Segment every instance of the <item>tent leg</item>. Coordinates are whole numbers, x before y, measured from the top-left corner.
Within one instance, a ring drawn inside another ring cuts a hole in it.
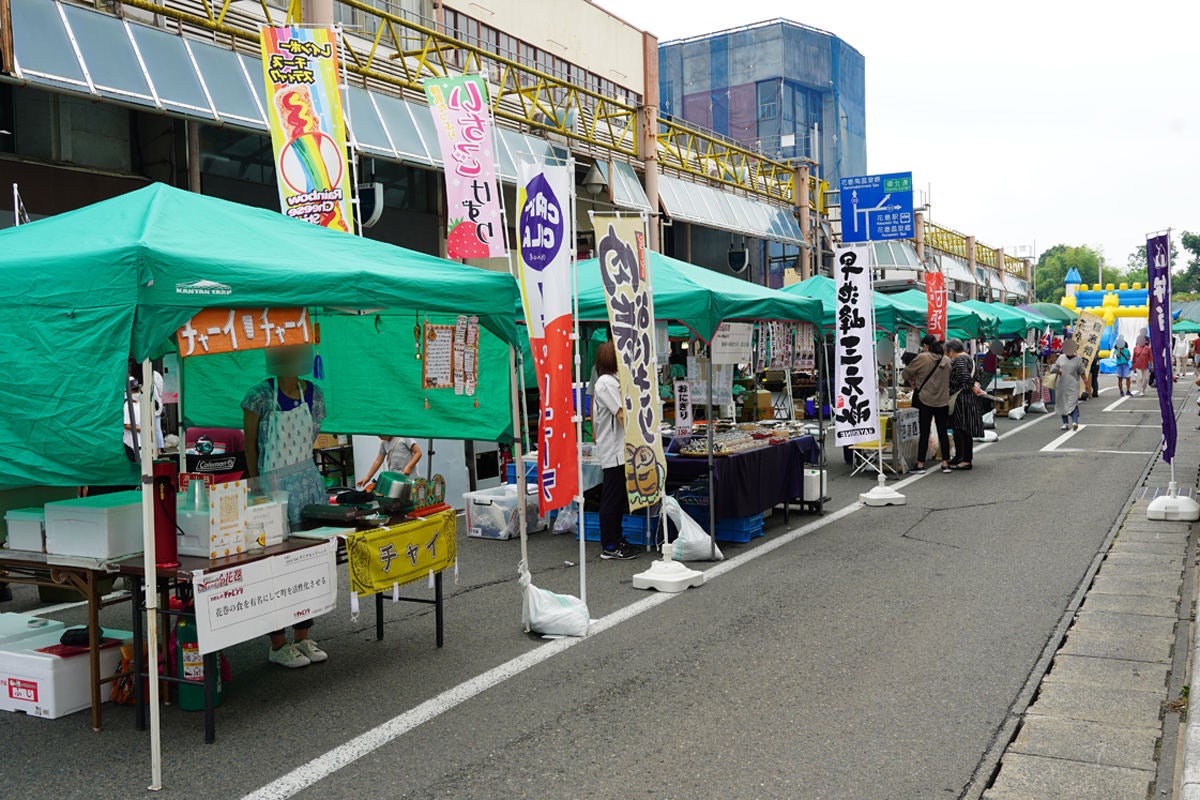
[[[140,441],[142,506],[142,516],[144,547],[143,565],[146,577],[144,584],[147,619],[151,761],[152,780],[149,789],[156,791],[162,789],[161,726],[160,715],[158,641],[157,584],[153,496],[153,437],[142,436]],[[140,420],[153,422],[153,368],[150,359],[142,361],[142,389],[140,397]]]

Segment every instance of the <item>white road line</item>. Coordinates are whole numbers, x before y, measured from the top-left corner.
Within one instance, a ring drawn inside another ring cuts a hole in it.
[[[1041,452],[1055,452],[1060,446],[1086,426],[1080,426],[1078,430],[1070,430],[1051,441],[1041,448]]]
[[[87,606],[87,600],[65,603],[34,609],[33,612],[38,616],[48,616],[57,613],[73,609]],[[102,603],[107,604],[113,601],[122,600],[129,596],[128,590],[118,590],[101,597]]]
[[[584,641],[579,638],[566,638],[549,642],[458,685],[393,718],[302,765],[289,773],[245,796],[242,800],[282,800],[289,798],[389,743],[420,725],[437,717],[510,678],[514,677]],[[711,580],[844,518],[864,508],[863,503],[855,502],[799,528],[794,529],[705,570],[706,580]],[[671,600],[680,595],[654,593],[592,623],[589,638]],[[1007,432],[1008,437],[1051,417],[1039,416]],[[897,489],[928,476],[913,475],[892,484]],[[994,441],[976,445],[976,452],[991,446]]]
[[[1088,422],[1086,427],[1104,427],[1127,428],[1142,428],[1161,429],[1161,424],[1142,424],[1120,423],[1100,423]]]
[[[1138,451],[1116,450],[1090,450],[1083,448],[1057,448],[1052,452],[1063,453],[1089,453],[1100,454],[1123,455],[1133,455],[1146,456],[1155,455],[1157,451]]]
[[[1108,412],[1117,410],[1120,405],[1130,398],[1124,395],[1121,398],[1115,401],[1104,408],[1101,412]]]
[[[440,694],[321,755],[276,780],[245,796],[242,800],[281,800],[291,797],[424,723],[433,719],[474,697],[586,640],[579,638],[566,638],[552,641],[483,673]],[[746,552],[705,570],[706,581],[769,553],[863,508],[862,503],[853,503],[808,524],[787,532]],[[680,595],[655,593],[591,623],[589,638],[664,603]]]

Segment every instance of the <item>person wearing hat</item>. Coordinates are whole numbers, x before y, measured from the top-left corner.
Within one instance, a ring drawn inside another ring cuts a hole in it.
[[[1132,360],[1132,368],[1136,374],[1139,388],[1138,395],[1144,397],[1148,384],[1152,386],[1152,352],[1148,336],[1139,335],[1138,339],[1133,351]]]
[[[1051,368],[1051,372],[1059,375],[1056,387],[1056,394],[1058,398],[1058,410],[1062,420],[1061,430],[1078,430],[1080,385],[1085,373],[1084,361],[1078,356],[1076,342],[1071,338],[1064,342],[1062,352]]]

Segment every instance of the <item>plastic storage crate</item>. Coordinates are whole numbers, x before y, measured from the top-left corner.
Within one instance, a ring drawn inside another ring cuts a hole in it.
[[[468,533],[469,537],[504,540],[519,537],[518,493],[510,485],[464,493]],[[544,522],[538,515],[538,497],[535,487],[533,493],[527,493],[525,499],[527,520],[526,533],[532,533],[544,527]]]
[[[718,542],[745,543],[764,534],[764,516],[760,513],[751,516],[722,518],[717,520],[715,538]],[[684,511],[701,525],[707,532],[709,528],[708,509],[707,505],[681,505]]]
[[[647,542],[646,523],[645,514],[639,515],[624,515],[622,522],[622,535],[629,544],[640,546],[645,546]],[[600,531],[599,514],[595,512],[585,512],[583,528],[585,541],[600,542]],[[654,544],[658,544],[661,540],[662,523],[659,515],[655,515],[650,518],[654,539]]]

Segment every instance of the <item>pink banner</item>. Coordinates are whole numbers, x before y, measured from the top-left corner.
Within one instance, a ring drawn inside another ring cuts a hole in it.
[[[447,243],[450,258],[484,258],[505,256],[502,214],[493,147],[493,125],[486,84],[479,75],[427,78],[423,84],[438,133],[446,180],[448,224]]]

